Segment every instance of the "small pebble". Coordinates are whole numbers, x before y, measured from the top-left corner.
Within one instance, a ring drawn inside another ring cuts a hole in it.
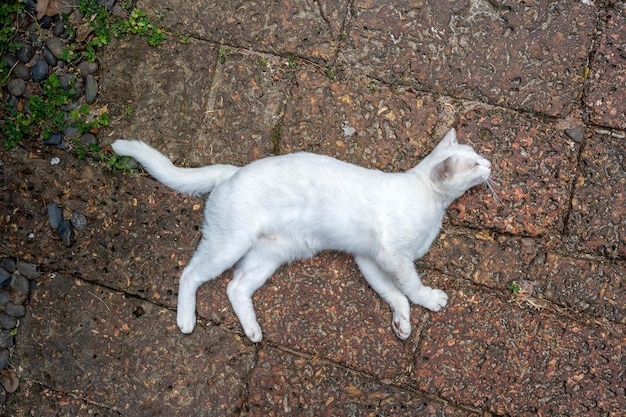
[[[11,54],[7,54],[3,57],[3,61],[9,66],[7,67],[13,67],[18,61],[18,60],[15,55]]]
[[[34,279],[39,278],[40,274],[37,270],[37,265],[28,263],[20,260],[18,260],[16,264],[17,269],[21,274],[29,279]]]
[[[16,57],[22,62],[27,64],[34,55],[34,47],[29,43],[23,43],[21,48],[17,51]]]
[[[7,89],[10,94],[14,96],[18,97],[22,96],[25,92],[26,88],[26,84],[24,80],[20,78],[14,78],[16,79],[12,79],[7,82]]]
[[[4,257],[0,262],[0,266],[6,270],[11,273],[13,273],[16,269],[17,264],[16,263],[16,259],[12,257]]]
[[[30,283],[29,279],[24,276],[20,273],[17,273],[13,274],[13,279],[11,283],[11,287],[20,291],[28,296],[30,292]]]
[[[85,99],[88,104],[94,103],[98,90],[98,86],[94,76],[92,75],[87,75],[86,79],[85,90]]]
[[[13,72],[12,72],[15,77],[18,78],[25,80],[29,80],[30,78],[30,69],[24,64],[20,62],[13,67]]]
[[[52,133],[48,138],[44,140],[44,144],[49,145],[58,146],[62,144],[63,142],[63,137],[62,133],[58,132],[54,133]]]
[[[78,136],[78,130],[76,127],[72,126],[67,126],[63,131],[64,136],[70,138],[77,138]]]
[[[0,313],[0,328],[5,329],[12,329],[16,327],[17,325],[17,320],[16,318],[6,314]]]
[[[47,206],[47,212],[48,220],[50,225],[54,230],[58,229],[63,219],[63,214],[61,210],[56,203],[50,202]]]
[[[69,220],[63,219],[58,227],[57,231],[66,247],[72,246],[75,241],[75,237],[73,227]]]
[[[0,330],[0,349],[9,348],[13,347],[14,345],[14,337],[11,330]]]
[[[16,288],[8,287],[10,288],[6,291],[9,297],[9,301],[14,304],[17,305],[21,305],[25,304],[28,298],[28,295],[20,290]]]
[[[64,112],[69,112],[79,107],[80,105],[79,101],[75,100],[71,100],[73,101],[69,101],[67,104],[60,106],[61,110],[66,111]]]
[[[84,75],[91,75],[97,72],[99,68],[99,66],[97,62],[81,62],[78,67],[79,71]]]
[[[65,31],[65,26],[63,22],[64,21],[58,21],[54,26],[52,32],[54,36],[58,37],[62,36]]]
[[[116,2],[116,0],[98,0],[98,4],[104,7],[107,11],[111,11],[113,8]]]
[[[56,157],[55,157],[51,159],[50,164],[52,165],[56,165],[60,163],[60,158]]]
[[[11,273],[4,268],[0,266],[0,289],[6,288],[10,285],[12,278]]]
[[[53,67],[57,65],[58,61],[57,57],[46,47],[45,46],[42,50],[42,55],[45,60],[49,65]]]
[[[43,16],[39,23],[42,29],[49,29],[51,28],[53,23],[54,23],[54,16],[50,16],[47,15]]]
[[[8,293],[6,292],[8,291],[4,291],[0,292],[0,310],[4,311],[5,306],[10,302],[10,298]]]
[[[82,214],[75,211],[74,211],[72,215],[71,223],[74,228],[74,229],[79,230],[79,231],[84,229],[87,225],[87,221],[86,217]]]
[[[97,144],[97,140],[96,136],[90,133],[86,133],[80,136],[80,143],[83,145],[88,146],[92,144]]]
[[[13,317],[20,318],[24,317],[26,313],[26,310],[24,305],[20,305],[9,302],[6,306],[4,313]]]
[[[10,356],[10,351],[7,349],[4,349],[0,350],[0,369],[5,369],[7,368]]]
[[[345,127],[342,127],[344,135],[344,136],[349,137],[353,136],[356,133],[356,129],[352,127],[348,126],[343,126]]]
[[[66,49],[66,45],[64,41],[57,37],[49,37],[45,42],[47,47],[50,51],[57,59],[61,59],[61,57]]]
[[[39,59],[31,68],[31,76],[33,81],[37,82],[42,81],[48,77],[49,65],[44,59]]]
[[[85,85],[84,81],[80,78],[74,80],[73,88],[75,92],[74,97],[78,98],[82,96],[85,92]]]
[[[14,111],[17,112],[19,111],[18,108],[20,101],[20,99],[14,96],[10,95],[9,95],[6,102],[7,106],[7,108],[9,108]]]
[[[582,142],[584,138],[585,130],[583,126],[580,125],[573,128],[565,129],[564,131],[568,137],[570,137],[573,141],[577,143],[581,143]]]
[[[58,75],[58,79],[60,83],[62,88],[67,91],[71,89],[72,87],[73,82],[74,78],[73,74],[68,73],[64,73],[60,75]]]

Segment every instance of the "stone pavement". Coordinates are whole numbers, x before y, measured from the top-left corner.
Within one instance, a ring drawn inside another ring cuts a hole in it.
[[[450,208],[441,236],[417,266],[426,284],[442,288],[450,295],[450,304],[438,314],[413,306],[413,335],[405,342],[394,338],[388,306],[367,286],[350,257],[330,252],[280,269],[256,295],[255,303],[265,340],[256,346],[245,338],[225,295],[229,273],[200,288],[198,309],[200,324],[191,336],[181,335],[174,321],[178,279],[199,239],[203,200],[176,194],[145,175],[122,175],[53,149],[3,151],[3,252],[40,265],[41,274],[19,331],[11,362],[21,383],[4,410],[8,416],[157,416],[302,415],[317,416],[478,415],[622,416],[626,410],[626,137],[626,1],[393,1],[345,0],[338,1],[186,2],[179,0],[139,0],[138,5],[169,32],[169,41],[154,49],[141,39],[117,40],[103,53],[98,105],[108,107],[112,124],[99,138],[106,144],[118,137],[139,138],[156,146],[180,165],[193,166],[222,162],[241,164],[276,153],[308,150],[384,171],[406,170],[418,162],[450,127],[457,127],[459,138],[492,161],[500,204],[483,186],[470,191]],[[86,214],[90,223],[69,249],[50,233],[44,209],[47,201]],[[51,167],[53,155],[63,162]]]

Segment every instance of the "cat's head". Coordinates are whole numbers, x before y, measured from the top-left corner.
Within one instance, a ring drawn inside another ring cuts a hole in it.
[[[486,159],[477,154],[471,146],[457,143],[455,128],[450,130],[431,153],[427,158],[427,164],[430,171],[430,179],[440,192],[446,194],[451,201],[459,197],[469,189],[474,186],[488,181],[491,171],[491,163]]]

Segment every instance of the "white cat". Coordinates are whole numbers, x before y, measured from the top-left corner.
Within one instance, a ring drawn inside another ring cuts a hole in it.
[[[488,181],[492,165],[467,145],[457,144],[455,129],[451,129],[431,153],[415,167],[405,173],[386,173],[353,165],[330,157],[306,153],[300,153],[264,158],[240,168],[229,165],[215,165],[196,168],[176,168],[165,156],[143,142],[118,140],[111,145],[117,154],[135,158],[155,178],[175,190],[191,194],[211,193],[206,203],[202,240],[181,277],[178,296],[177,323],[182,333],[191,333],[195,327],[196,292],[200,285],[215,278],[237,262],[234,276],[227,286],[228,297],[247,337],[254,342],[262,341],[262,331],[257,321],[252,302],[252,294],[284,263],[310,257],[323,250],[336,250],[352,254],[361,272],[370,285],[390,306],[393,313],[392,327],[398,338],[405,340],[411,333],[409,300],[436,312],[446,305],[448,297],[443,291],[423,285],[414,267],[414,260],[424,255],[439,232],[446,208],[471,187]]]

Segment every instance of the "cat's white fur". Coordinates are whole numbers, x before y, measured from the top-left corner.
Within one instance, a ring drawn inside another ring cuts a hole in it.
[[[228,297],[248,338],[254,342],[262,341],[262,331],[257,321],[252,302],[252,294],[284,263],[310,257],[323,250],[336,250],[352,254],[361,272],[370,285],[390,306],[393,313],[392,328],[399,339],[406,339],[411,333],[409,300],[436,312],[446,305],[448,297],[443,291],[423,285],[414,267],[414,260],[424,255],[439,232],[446,208],[472,186],[488,181],[491,164],[467,145],[457,144],[455,129],[451,129],[432,152],[411,170],[401,173],[388,173],[364,168],[321,155],[300,153],[264,158],[240,168],[229,165],[215,165],[198,168],[178,168],[155,149],[140,141],[117,140],[111,145],[117,154],[134,157],[155,178],[175,190],[191,194],[211,193],[206,203],[203,236],[195,253],[181,276],[178,297],[177,322],[182,333],[191,333],[195,326],[196,293],[200,285],[215,278],[237,262],[234,276],[227,286]]]

